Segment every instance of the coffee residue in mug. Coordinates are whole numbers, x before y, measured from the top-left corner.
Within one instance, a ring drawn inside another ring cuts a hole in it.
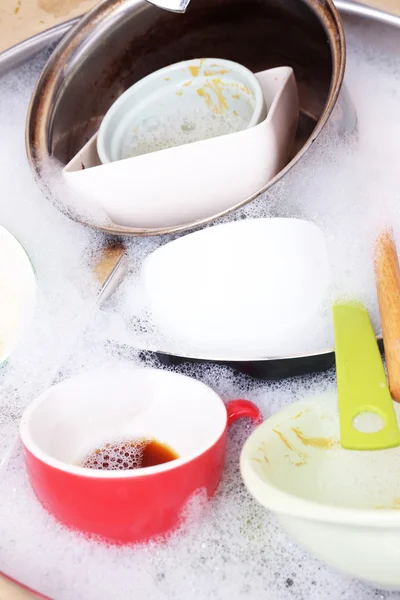
[[[91,469],[116,471],[114,470],[131,470],[160,465],[178,459],[179,455],[169,446],[154,439],[139,439],[137,440],[111,441],[104,444],[91,451],[80,463],[80,466]]]

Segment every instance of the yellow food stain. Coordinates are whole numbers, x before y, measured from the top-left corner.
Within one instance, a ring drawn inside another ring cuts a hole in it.
[[[396,510],[400,510],[400,497],[396,497],[393,501],[391,506],[383,506],[385,505],[380,506],[376,506],[373,508],[378,509],[383,509]]]
[[[280,439],[289,450],[295,453],[300,460],[296,463],[295,464],[296,467],[304,465],[307,463],[308,455],[299,451],[299,450],[294,447],[284,435],[279,431],[275,429],[271,430],[277,434]]]
[[[191,85],[192,84],[192,80],[189,81],[183,85],[185,86],[183,87],[187,87]]]
[[[233,93],[232,98],[237,99],[239,100],[240,98],[240,94],[234,94]]]
[[[171,79],[169,77],[165,77],[164,79],[165,81],[169,81]]]
[[[17,14],[18,14],[19,11],[21,6],[21,0],[18,0],[17,4],[14,10],[14,13]]]
[[[252,457],[254,458],[252,460],[259,463],[263,463],[262,462],[260,459]]]
[[[216,78],[206,82],[203,88],[199,88],[197,92],[199,96],[204,98],[208,108],[216,114],[220,115],[227,111],[229,108],[227,101],[223,93],[222,88],[224,85],[219,78]],[[216,96],[216,102],[214,102],[212,97],[211,92]]]
[[[264,454],[263,457],[265,462],[269,465],[270,465],[270,462],[267,456]]]
[[[250,96],[254,96],[254,94],[252,90],[251,90],[246,86],[241,84],[235,83],[230,83],[229,86],[235,89],[239,92],[243,92],[247,95]],[[237,97],[239,97],[240,99],[240,94],[238,92]],[[235,95],[232,96],[235,97]]]
[[[182,96],[183,95],[183,91],[180,90],[176,92],[177,97],[178,96]]]
[[[197,89],[197,93],[200,97],[204,97],[207,101],[207,97],[209,97],[209,94],[205,92],[206,91],[202,88],[198,88],[200,89]],[[211,102],[211,97],[210,99],[210,104]]]
[[[287,439],[280,431],[273,429],[273,432],[276,433],[281,440],[289,450],[293,451],[295,450],[294,448]]]
[[[238,117],[239,116],[237,112],[238,111],[233,111],[233,114]]]
[[[309,408],[304,410],[303,410],[298,413],[298,414],[291,418],[291,420],[295,420],[299,419],[302,415],[307,413],[311,411],[311,409]]]
[[[395,502],[390,506],[386,506],[384,505],[372,507],[375,509],[378,510],[400,510],[400,504],[399,504]]]
[[[218,75],[223,75],[229,72],[227,69],[221,69],[218,71],[204,71],[204,75],[207,77],[212,77]],[[216,65],[211,65],[216,67],[218,66]]]
[[[197,77],[200,71],[202,65],[198,66],[189,65],[188,68],[193,78]]]
[[[306,446],[310,446],[315,448],[324,449],[328,449],[339,446],[340,442],[331,438],[322,438],[306,436],[300,429],[296,428],[292,428],[292,430],[298,439]]]

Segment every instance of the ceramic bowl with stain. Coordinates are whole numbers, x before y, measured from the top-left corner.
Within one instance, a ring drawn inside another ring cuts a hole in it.
[[[220,59],[199,59],[177,63],[154,72],[133,85],[113,104],[101,123],[97,138],[97,151],[102,164],[210,138],[239,131],[254,126],[266,117],[266,107],[260,83],[252,72],[240,64]]]
[[[400,590],[400,466],[400,447],[375,451],[353,451],[343,449],[340,443],[339,418],[336,393],[331,392],[296,403],[274,415],[257,428],[247,441],[241,454],[241,473],[247,488],[257,501],[276,514],[283,527],[292,537],[316,556],[336,569],[380,588]],[[396,418],[400,422],[400,405],[395,403]]]
[[[204,81],[198,85],[194,76],[200,68],[200,62],[191,64],[193,75],[187,67],[180,67],[176,76],[181,83],[166,81],[165,107],[154,110],[152,94],[144,96],[131,106],[130,93],[117,102],[101,128],[63,170],[63,177],[79,208],[99,210],[118,226],[134,227],[146,234],[182,227],[189,222],[199,223],[238,205],[244,197],[256,193],[286,164],[294,142],[299,112],[297,88],[293,70],[289,67],[280,67],[255,74],[257,86],[249,87],[250,83],[245,83],[246,70],[238,71],[222,86],[219,72],[226,70],[217,61],[211,61],[210,72],[204,66]],[[171,105],[182,106],[181,113],[170,112],[167,120],[165,116]],[[164,92],[155,86],[154,93],[163,102]],[[264,99],[264,105],[258,102],[258,86]],[[125,109],[125,100],[131,107],[131,111]],[[267,115],[264,106],[269,106]],[[216,76],[208,77],[209,72]]]

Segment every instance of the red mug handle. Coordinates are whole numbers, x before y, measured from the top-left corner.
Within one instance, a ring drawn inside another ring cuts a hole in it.
[[[249,401],[242,399],[238,399],[227,402],[226,406],[228,421],[227,420],[228,427],[232,425],[236,420],[240,418],[245,417],[252,419],[257,425],[261,424],[263,420],[261,413],[258,408],[255,404]]]

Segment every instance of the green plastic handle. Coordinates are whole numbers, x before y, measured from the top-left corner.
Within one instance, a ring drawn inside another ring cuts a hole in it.
[[[374,331],[367,311],[361,303],[334,303],[333,314],[337,378],[341,441],[342,446],[347,449],[360,450],[373,450],[390,448],[400,445],[400,433],[393,404]],[[380,431],[369,433],[359,431],[353,426],[353,421],[356,416],[365,412],[377,414],[384,420],[384,426]]]

